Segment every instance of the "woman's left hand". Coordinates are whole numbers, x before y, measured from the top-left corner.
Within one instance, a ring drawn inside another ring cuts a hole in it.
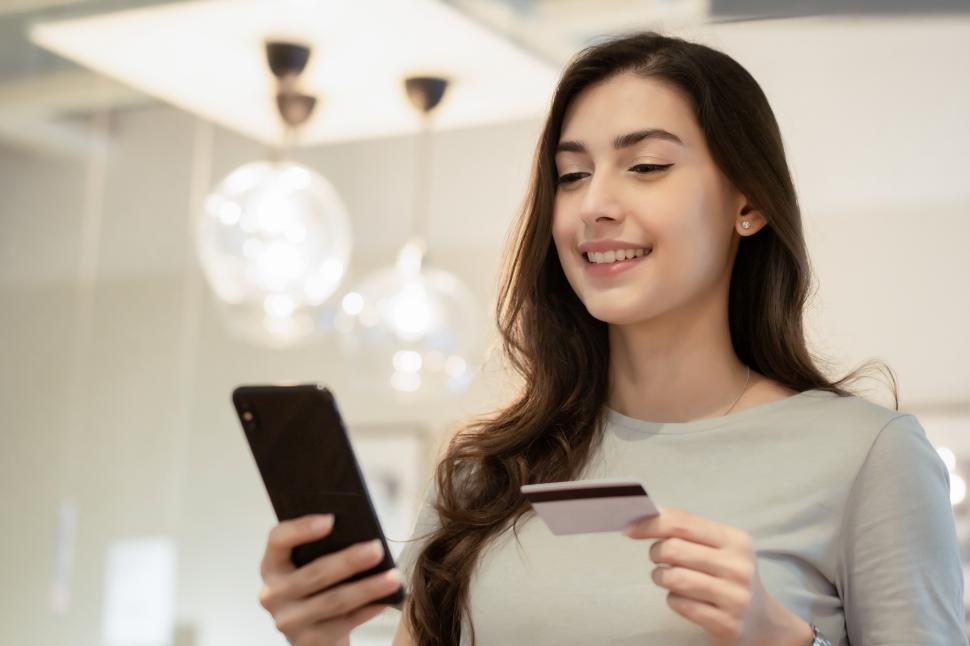
[[[649,550],[650,559],[659,566],[652,571],[652,580],[659,586],[668,590],[667,603],[675,612],[704,629],[710,636],[712,646],[806,646],[812,643],[813,633],[809,624],[783,606],[767,592],[761,582],[750,535],[742,530],[693,515],[679,508],[663,509],[660,515],[633,523],[624,530],[624,534],[635,539],[658,539]]]

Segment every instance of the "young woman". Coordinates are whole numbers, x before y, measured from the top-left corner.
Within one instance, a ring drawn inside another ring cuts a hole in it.
[[[444,645],[809,645],[966,644],[962,577],[946,469],[915,417],[854,396],[845,388],[860,371],[833,382],[817,366],[805,343],[801,319],[811,280],[798,206],[776,120],[758,84],[735,60],[706,46],[648,32],[613,39],[582,51],[562,73],[539,144],[531,186],[499,299],[499,321],[507,352],[525,384],[509,406],[455,434],[438,465],[414,533],[398,561],[409,592],[395,644]],[[382,609],[368,604],[397,586],[385,576],[339,585],[343,577],[374,565],[351,548],[294,571],[286,558],[292,546],[326,534],[305,518],[273,528],[263,564],[263,604],[295,645],[346,644],[348,631]],[[618,477],[641,479],[665,511],[620,533],[553,536],[519,494],[522,484]]]

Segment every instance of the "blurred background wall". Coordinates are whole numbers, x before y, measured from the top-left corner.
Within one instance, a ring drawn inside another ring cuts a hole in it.
[[[422,439],[412,468],[422,482],[406,501],[412,511],[442,444],[461,422],[501,404],[518,385],[493,353],[467,392],[426,407],[358,386],[354,360],[339,352],[332,334],[293,348],[269,349],[232,333],[203,277],[191,238],[200,195],[236,166],[266,156],[265,144],[47,52],[26,37],[29,26],[47,20],[114,11],[160,3],[39,1],[5,3],[0,10],[0,396],[6,446],[0,453],[0,572],[6,584],[0,611],[0,644],[108,644],[107,617],[118,608],[106,589],[122,546],[144,538],[159,541],[174,553],[171,595],[172,644],[203,646],[284,643],[257,602],[258,562],[274,517],[228,399],[240,382],[318,381],[332,387],[354,438],[412,432]],[[924,11],[871,9],[877,2],[850,6],[848,14],[823,4],[813,15],[772,14],[755,3],[720,16],[716,2],[704,18],[675,28],[727,51],[749,69],[765,90],[780,123],[803,209],[804,224],[818,284],[806,320],[812,345],[838,375],[870,357],[886,360],[899,376],[901,408],[918,413],[933,443],[954,452],[954,473],[967,477],[970,460],[970,139],[970,15],[955,3],[928,3]],[[489,322],[505,237],[521,203],[542,115],[434,133],[429,240],[435,262],[469,284]],[[353,256],[343,287],[389,262],[409,233],[415,158],[415,136],[401,134],[300,147],[292,156],[329,179],[346,203],[355,233]],[[592,32],[657,26],[647,18],[664,3],[480,2],[445,2],[455,12],[541,57],[556,71]],[[387,643],[398,613],[389,612],[354,634],[354,644]],[[954,502],[965,558],[970,562],[970,514],[965,500]],[[868,396],[888,405],[885,389],[874,383]]]

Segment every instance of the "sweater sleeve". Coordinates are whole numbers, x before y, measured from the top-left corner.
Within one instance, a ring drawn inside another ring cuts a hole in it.
[[[952,646],[967,645],[963,600],[964,584],[954,518],[949,496],[950,484],[946,467],[926,436],[924,429],[913,415],[905,414],[892,418],[877,435],[859,471],[848,496],[839,539],[839,564],[836,584],[844,605],[847,634],[852,646],[886,645]]]

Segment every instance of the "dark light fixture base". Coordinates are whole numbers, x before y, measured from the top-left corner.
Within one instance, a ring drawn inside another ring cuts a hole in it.
[[[303,73],[311,53],[311,47],[299,43],[269,40],[265,44],[267,62],[273,75],[280,80],[289,75],[297,76]]]
[[[426,76],[413,76],[405,78],[405,89],[409,100],[414,108],[420,112],[426,114],[430,113],[441,101],[449,83],[448,79],[442,77]]]
[[[299,78],[305,69],[312,52],[310,47],[301,43],[273,40],[266,40],[265,45],[266,60],[271,71],[276,78],[276,103],[277,109],[284,123],[292,131],[306,122],[312,114],[318,102],[317,97],[299,90]]]

